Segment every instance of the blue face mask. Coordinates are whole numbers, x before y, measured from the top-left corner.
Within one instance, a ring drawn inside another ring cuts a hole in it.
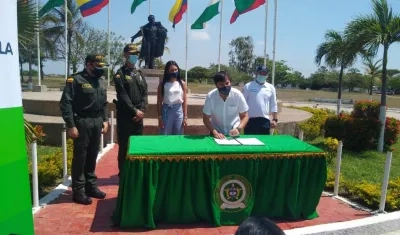
[[[134,65],[136,64],[138,60],[138,56],[136,55],[129,55],[129,62]]]
[[[262,84],[263,82],[264,84],[267,78],[267,76],[262,75],[258,75],[257,74],[256,79],[257,82]]]
[[[231,88],[231,86],[227,86],[219,88],[218,89],[219,93],[225,96],[228,96],[230,92]]]
[[[170,73],[168,74],[169,78],[177,78],[179,73],[180,72],[172,72],[174,73]]]

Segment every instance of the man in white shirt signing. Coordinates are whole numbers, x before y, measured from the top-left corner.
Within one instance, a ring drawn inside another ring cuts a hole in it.
[[[209,130],[211,134],[214,138],[223,139],[228,135],[231,136],[238,136],[243,128],[245,127],[248,121],[248,106],[242,93],[235,88],[231,88],[231,79],[227,73],[223,71],[216,73],[213,78],[216,88],[209,92],[206,98],[203,110],[203,121],[205,125]]]
[[[244,134],[263,135],[270,135],[270,128],[275,128],[278,122],[277,115],[278,110],[277,105],[276,91],[274,86],[266,81],[269,72],[267,66],[261,65],[257,67],[256,72],[256,76],[254,81],[248,83],[244,86],[243,93],[247,103],[249,106],[249,121],[247,125],[244,130]]]

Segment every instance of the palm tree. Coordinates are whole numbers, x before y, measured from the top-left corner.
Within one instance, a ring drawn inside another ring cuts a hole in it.
[[[372,101],[372,92],[374,80],[380,75],[380,70],[381,66],[380,62],[382,61],[381,59],[375,62],[373,62],[373,57],[367,57],[363,63],[364,67],[365,65],[366,74],[370,77],[369,92],[370,97],[370,101]]]
[[[400,16],[392,12],[392,8],[388,4],[386,0],[372,0],[373,13],[372,14],[360,16],[349,23],[345,31],[345,35],[351,40],[351,46],[353,50],[358,51],[366,50],[373,55],[376,55],[380,46],[383,46],[382,69],[382,77],[380,113],[381,129],[378,144],[378,151],[383,153],[384,141],[384,137],[386,117],[386,103],[387,81],[387,73],[388,51],[391,44],[398,42],[400,42]]]
[[[354,63],[358,54],[352,53],[348,48],[348,44],[347,40],[341,32],[330,30],[325,33],[325,41],[318,46],[315,59],[315,62],[320,66],[323,59],[326,65],[333,69],[339,67],[340,67],[339,80],[338,94],[337,111],[337,115],[340,114],[342,93],[343,73],[346,68]]]
[[[67,40],[68,50],[67,54],[69,59],[67,63],[68,63],[68,68],[71,68],[72,48],[72,39],[76,40],[76,42],[83,46],[84,45],[84,41],[82,33],[82,29],[87,25],[83,21],[80,11],[76,4],[74,0],[67,0],[67,15],[68,23],[67,27],[68,35],[67,39],[64,38],[65,32],[65,7],[64,3],[60,8],[53,8],[49,13],[42,17],[42,21],[45,26],[43,29],[43,33],[45,37],[52,39],[54,44],[58,44],[60,49],[59,54],[64,55],[65,53],[64,40]]]
[[[17,8],[18,30],[18,43],[20,48],[28,49],[28,47],[31,43],[36,34],[39,29],[37,16],[36,13],[35,0],[17,0]],[[37,132],[35,127],[34,127],[24,118],[24,123],[26,144],[30,144],[33,139],[39,137],[39,133]]]

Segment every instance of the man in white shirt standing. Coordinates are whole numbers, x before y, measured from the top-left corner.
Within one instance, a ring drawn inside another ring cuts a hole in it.
[[[274,86],[266,81],[269,72],[267,66],[261,65],[257,67],[255,80],[246,84],[244,87],[243,92],[245,99],[249,107],[249,120],[247,125],[244,130],[244,134],[263,135],[270,135],[270,129],[276,127],[278,121],[277,116],[278,109],[277,104],[276,91]],[[270,115],[272,115],[272,121],[270,116]]]
[[[248,106],[242,93],[237,88],[231,88],[231,80],[228,74],[224,71],[220,71],[215,74],[213,79],[216,86],[216,88],[209,92],[206,98],[203,110],[203,122],[210,132],[215,138],[224,139],[226,135],[233,136],[238,136],[247,123],[249,118],[248,115]]]

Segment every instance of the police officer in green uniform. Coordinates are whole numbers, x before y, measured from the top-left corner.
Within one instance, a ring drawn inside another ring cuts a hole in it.
[[[99,149],[101,134],[107,132],[108,124],[107,94],[101,78],[103,76],[105,67],[104,56],[97,54],[89,54],[85,60],[85,67],[83,71],[75,74],[68,78],[60,102],[60,107],[63,118],[66,124],[68,134],[74,141],[73,157],[71,171],[73,199],[76,203],[87,205],[92,203],[91,197],[101,199],[105,198],[106,194],[98,189],[96,183],[97,177],[95,173],[96,161]]]
[[[117,113],[117,134],[119,147],[118,158],[119,176],[123,168],[123,164],[126,158],[128,145],[129,137],[133,135],[143,135],[143,120],[144,114],[148,106],[148,89],[146,81],[142,72],[135,67],[138,60],[139,53],[140,53],[135,44],[130,43],[126,45],[124,49],[125,65],[123,66],[116,72],[114,82],[118,101],[116,101]]]

